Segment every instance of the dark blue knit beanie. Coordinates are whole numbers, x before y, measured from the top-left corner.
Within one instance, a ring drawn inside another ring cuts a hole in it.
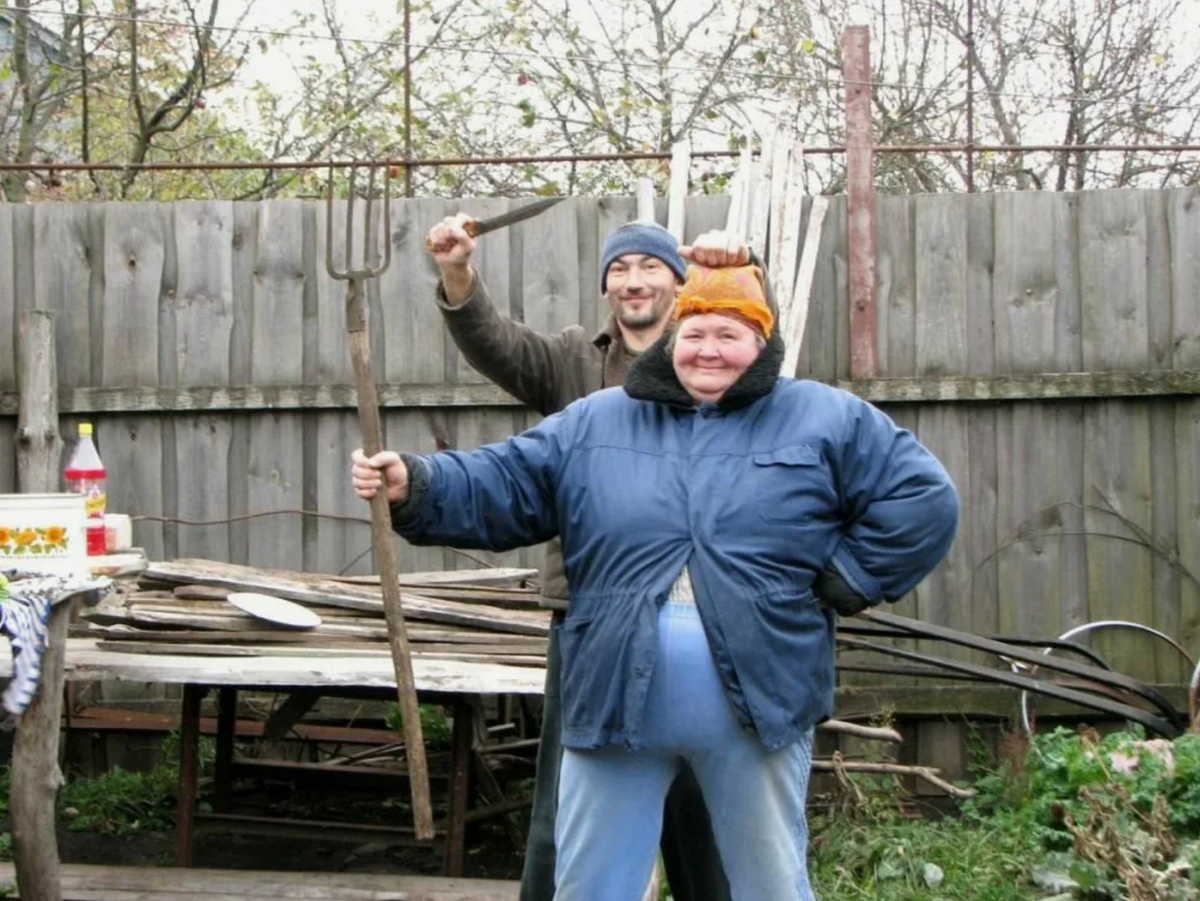
[[[604,242],[600,267],[600,277],[601,293],[607,293],[606,280],[609,267],[618,258],[627,254],[640,254],[655,257],[667,265],[682,283],[687,277],[687,262],[678,254],[678,242],[668,230],[652,222],[631,222],[616,229]]]

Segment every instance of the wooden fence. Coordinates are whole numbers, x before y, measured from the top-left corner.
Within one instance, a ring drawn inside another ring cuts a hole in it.
[[[901,605],[901,611],[975,631],[1047,636],[1088,621],[1121,617],[1156,626],[1197,650],[1200,611],[1200,192],[1182,191],[880,197],[877,205],[879,380],[850,385],[844,198],[834,198],[825,224],[799,374],[846,385],[880,403],[938,454],[957,481],[964,507],[960,534],[945,564]],[[56,311],[64,436],[78,419],[92,419],[110,476],[110,509],[141,516],[134,537],[153,557],[195,556],[295,569],[366,571],[370,529],[363,523],[288,513],[243,520],[257,512],[310,510],[355,518],[368,514],[347,488],[348,458],[358,436],[342,317],[342,287],[324,274],[324,207],[312,202],[0,205],[0,492],[14,491],[15,339],[18,311],[36,307]],[[408,200],[394,204],[393,265],[369,290],[388,446],[427,453],[439,439],[463,449],[507,436],[535,419],[460,361],[433,301],[436,271],[422,247],[423,235],[458,202]],[[606,312],[598,287],[598,254],[605,234],[634,215],[633,199],[570,199],[530,222],[486,237],[478,263],[500,307],[540,330],[601,323]],[[1097,642],[1118,669],[1160,683],[1186,677],[1176,653],[1147,639],[1115,633]],[[727,199],[698,197],[688,201],[688,236],[724,222]],[[404,549],[407,570],[474,565],[449,551]],[[479,216],[507,208],[504,199],[463,203]],[[524,551],[487,561],[536,563],[537,551]]]

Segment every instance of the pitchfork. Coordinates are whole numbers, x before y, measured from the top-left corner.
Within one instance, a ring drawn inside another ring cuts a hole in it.
[[[348,282],[345,301],[346,329],[355,377],[358,415],[364,453],[370,458],[382,450],[381,428],[377,392],[372,367],[363,281],[378,276],[390,266],[392,251],[390,203],[390,172],[386,166],[382,193],[384,253],[382,263],[373,267],[370,260],[375,250],[374,217],[376,167],[368,166],[362,269],[352,269],[355,202],[356,165],[349,171],[349,197],[346,208],[344,271],[336,268],[334,257],[333,167],[331,163],[327,201],[326,269],[331,278]],[[381,579],[385,615],[401,713],[412,798],[415,832],[419,839],[433,839],[434,832],[428,770],[408,638],[401,606],[397,547],[392,533],[389,506],[385,492],[379,491],[370,503],[373,547]]]

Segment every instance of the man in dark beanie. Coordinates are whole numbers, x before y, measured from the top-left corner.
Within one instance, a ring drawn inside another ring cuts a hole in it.
[[[575,400],[602,389],[622,385],[630,363],[661,336],[674,311],[677,286],[686,279],[688,261],[711,267],[745,265],[751,254],[744,242],[718,231],[704,234],[690,247],[680,247],[672,234],[654,223],[634,222],[618,227],[603,244],[599,274],[601,290],[613,311],[606,326],[594,336],[577,324],[554,334],[543,334],[502,315],[491,302],[487,289],[470,262],[477,243],[462,229],[467,217],[461,214],[442,221],[430,231],[427,243],[442,275],[436,299],[459,351],[475,369],[542,416],[556,413]],[[683,771],[670,792],[664,815],[662,853],[675,901],[729,901],[729,891],[700,791],[690,771]],[[561,755],[560,658],[554,629],[549,643],[542,729],[529,834],[520,895],[521,901],[552,901],[554,893],[555,849],[554,837]],[[558,540],[548,543],[542,574],[542,598],[560,624],[569,593]]]

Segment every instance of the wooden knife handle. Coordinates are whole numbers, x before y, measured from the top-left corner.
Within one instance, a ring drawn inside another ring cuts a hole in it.
[[[476,220],[468,220],[463,223],[463,228],[469,237],[474,238],[479,237],[479,227],[480,223]],[[425,243],[426,251],[433,252],[434,248],[432,241],[426,236]]]

